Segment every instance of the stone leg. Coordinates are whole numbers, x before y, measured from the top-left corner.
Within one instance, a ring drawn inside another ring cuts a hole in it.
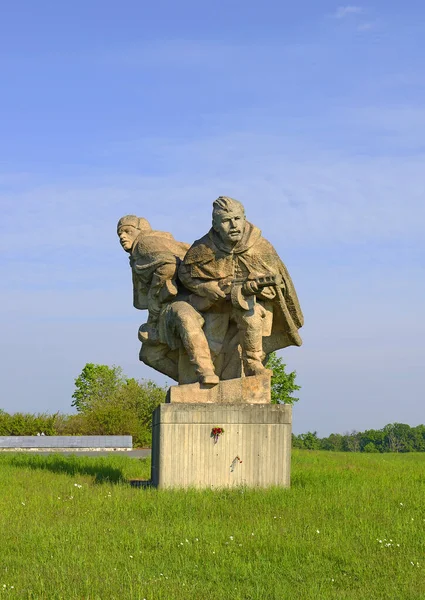
[[[215,385],[219,382],[219,378],[215,373],[211,354],[205,334],[202,328],[204,323],[202,316],[190,305],[184,301],[174,302],[172,306],[174,326],[188,356],[190,363],[194,365],[198,379],[200,383]]]
[[[267,316],[267,312],[261,304],[255,303],[252,309],[246,311],[236,308],[233,310],[232,317],[236,322],[239,330],[239,337],[242,350],[242,357],[245,375],[247,376],[256,375],[260,375],[268,371],[263,364],[265,356],[262,345],[263,329],[263,320]]]

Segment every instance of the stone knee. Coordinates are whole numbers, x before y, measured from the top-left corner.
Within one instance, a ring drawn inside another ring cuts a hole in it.
[[[243,331],[258,332],[262,332],[263,326],[263,321],[267,314],[266,310],[264,308],[260,303],[255,303],[253,308],[247,311],[240,309],[234,309],[233,315],[239,330]]]
[[[189,303],[182,301],[177,301],[172,304],[172,309],[176,329],[182,339],[188,332],[197,332],[202,331],[204,320],[198,311],[196,311]]]

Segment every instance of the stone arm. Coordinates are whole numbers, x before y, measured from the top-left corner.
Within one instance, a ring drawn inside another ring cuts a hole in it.
[[[183,262],[180,266],[178,272],[179,279],[186,288],[194,294],[201,297],[207,298],[210,302],[214,302],[221,298],[226,298],[226,292],[221,288],[219,283],[223,280],[211,280],[207,281],[197,278],[193,278],[191,274],[191,267]]]
[[[168,303],[176,296],[178,291],[176,283],[177,269],[177,264],[168,263],[158,266],[153,274],[148,294],[148,308],[150,316],[154,318],[157,318],[163,305]]]
[[[146,297],[146,303],[145,308],[148,309],[150,317],[154,319],[158,318],[162,305],[168,302],[177,295],[177,287],[176,283],[177,271],[179,259],[171,254],[163,257],[163,261],[156,261],[149,264],[143,258],[135,257],[130,261],[133,273],[133,281],[136,280],[141,291]]]

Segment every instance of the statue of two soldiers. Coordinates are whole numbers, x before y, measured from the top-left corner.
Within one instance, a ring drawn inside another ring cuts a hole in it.
[[[142,343],[139,357],[141,361],[182,384],[198,381],[203,384],[215,385],[221,380],[261,374],[266,371],[264,364],[268,354],[277,349],[302,343],[297,330],[303,325],[303,317],[292,281],[286,268],[273,247],[262,235],[258,228],[246,220],[244,207],[239,201],[221,195],[213,204],[212,228],[191,246],[175,240],[170,233],[153,230],[147,220],[131,215],[123,217],[118,221],[117,232],[123,249],[129,253],[133,280],[133,304],[137,309],[148,309],[148,320],[139,328],[139,338]]]

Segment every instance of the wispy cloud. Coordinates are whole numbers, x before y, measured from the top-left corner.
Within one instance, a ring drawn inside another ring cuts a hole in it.
[[[351,15],[356,14],[361,14],[365,11],[362,7],[354,5],[348,5],[346,6],[342,6],[338,7],[333,15],[334,17],[338,19],[342,19]]]
[[[311,247],[317,244],[355,243],[359,241],[394,241],[418,239],[424,235],[425,211],[422,193],[424,181],[422,156],[345,156],[328,151],[317,156],[313,147],[297,149],[294,140],[274,136],[235,133],[199,140],[185,141],[146,139],[130,144],[126,153],[144,158],[148,150],[158,155],[163,163],[169,165],[167,171],[156,177],[125,176],[119,173],[79,185],[64,182],[59,186],[51,186],[0,196],[5,212],[1,227],[3,231],[1,249],[6,253],[14,253],[15,227],[17,221],[34,256],[46,253],[66,259],[68,252],[74,261],[93,253],[93,260],[112,260],[118,248],[114,232],[116,220],[124,214],[135,212],[151,220],[154,227],[172,231],[178,238],[190,242],[194,236],[201,235],[209,224],[210,203],[220,192],[240,198],[246,205],[249,217],[278,239],[282,219],[285,223],[285,239],[288,243]],[[390,111],[378,120],[377,111],[372,111],[351,116],[356,126],[379,127],[386,140],[390,135],[396,139],[407,129],[408,135],[413,121],[418,128],[419,117],[425,119],[424,114]],[[391,123],[400,129],[387,129]],[[270,209],[264,213],[263,205]]]
[[[367,32],[372,30],[375,29],[376,25],[376,23],[372,22],[365,22],[358,25],[357,30],[361,32]]]

